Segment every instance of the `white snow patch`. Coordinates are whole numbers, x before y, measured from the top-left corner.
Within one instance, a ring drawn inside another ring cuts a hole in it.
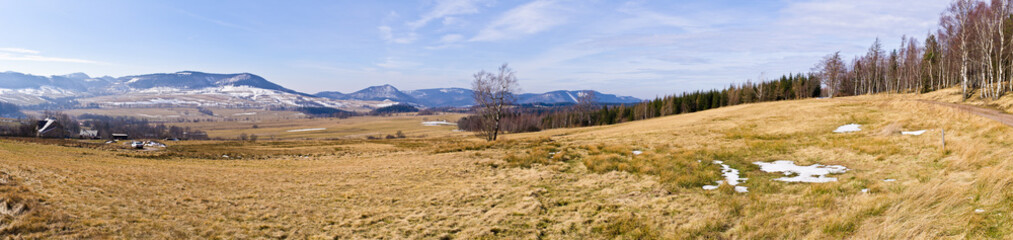
[[[748,179],[745,178],[739,178],[739,171],[730,167],[729,165],[723,163],[723,161],[714,161],[714,163],[722,166],[722,174],[725,178],[726,182],[731,185],[736,185]]]
[[[569,97],[576,103],[579,102],[577,98],[576,97],[575,98],[573,94],[568,91],[566,92]]]
[[[983,209],[975,209],[974,212],[977,213],[983,213],[986,211]]]
[[[742,193],[748,192],[748,191],[747,187],[743,186],[735,186],[734,190],[737,192]]]
[[[385,98],[384,103],[377,104],[373,105],[378,108],[388,107],[391,106],[396,105],[399,103],[397,102],[393,102],[388,99],[386,99]]]
[[[243,113],[238,113],[232,114],[235,116],[250,116],[258,114],[255,112],[245,112]]]
[[[912,135],[916,136],[924,134],[927,130],[919,130],[917,131],[902,131],[902,135]]]
[[[839,133],[857,132],[861,130],[860,127],[862,125],[856,124],[848,124],[839,127],[835,130],[832,132]]]
[[[865,188],[866,189],[862,189],[861,192],[864,193],[868,193],[869,191],[869,189]]]
[[[633,153],[631,154],[635,155],[639,155],[643,153],[642,151],[636,150],[631,152]]]
[[[784,177],[773,180],[788,182],[800,182],[817,183],[832,182],[838,179],[825,176],[829,174],[837,174],[846,172],[848,170],[845,166],[836,165],[826,166],[818,164],[814,164],[809,166],[798,166],[793,161],[779,160],[771,163],[761,162],[754,162],[754,164],[759,165],[764,172],[783,172],[786,176],[795,175],[794,177]]]
[[[717,189],[719,185],[726,183],[735,187],[735,191],[741,193],[748,192],[747,187],[743,186],[736,186],[736,185],[748,179],[744,178],[739,178],[739,171],[730,167],[729,165],[723,163],[723,161],[714,161],[714,163],[722,166],[722,174],[726,180],[716,181],[717,185],[707,185],[703,186],[703,190],[712,190]]]
[[[895,179],[885,179],[884,182],[894,182],[897,180]]]
[[[448,122],[444,120],[440,121],[430,121],[422,122],[422,125],[425,126],[455,126],[458,124],[454,123]]]
[[[315,131],[319,131],[327,129],[325,128],[309,128],[307,129],[302,129],[288,130],[285,132],[298,132]]]

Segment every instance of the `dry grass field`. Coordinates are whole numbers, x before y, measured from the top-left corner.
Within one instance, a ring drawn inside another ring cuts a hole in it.
[[[456,126],[424,126],[422,122],[433,121],[443,121],[454,122],[466,115],[460,114],[447,114],[443,115],[418,116],[414,115],[384,116],[365,116],[342,119],[334,118],[305,118],[283,119],[268,119],[257,121],[244,121],[223,123],[219,122],[203,122],[171,123],[170,125],[189,127],[206,131],[211,138],[220,138],[233,139],[242,134],[256,135],[261,139],[315,139],[385,137],[387,135],[395,134],[399,131],[410,137],[417,138],[447,137],[454,136],[462,137],[474,135],[467,133],[455,133]]]
[[[1002,238],[1013,233],[1013,157],[1011,128],[973,114],[913,99],[932,95],[881,95],[873,96],[760,103],[614,125],[505,135],[503,140],[489,144],[466,133],[451,133],[452,127],[420,127],[418,116],[402,119],[317,119],[300,122],[263,124],[257,128],[285,140],[176,142],[163,151],[143,152],[87,145],[0,139],[0,236],[11,238],[164,238],[455,239],[656,239],[687,239],[982,238]],[[791,160],[799,164],[843,165],[850,170],[828,183],[786,183],[773,180],[782,174],[761,172],[755,161]],[[701,187],[722,179],[721,167],[712,161],[717,159],[740,171],[749,192],[739,193],[727,184],[709,192]],[[410,138],[377,140],[337,138],[366,132],[383,134],[402,125]],[[244,126],[207,126],[211,135],[227,136],[246,131]],[[860,132],[832,133],[836,127],[852,123],[862,124]],[[287,135],[280,130],[322,128],[326,130]],[[921,136],[901,135],[900,131],[927,129]],[[940,147],[940,129],[946,129],[946,150]],[[373,128],[353,131],[344,128]]]

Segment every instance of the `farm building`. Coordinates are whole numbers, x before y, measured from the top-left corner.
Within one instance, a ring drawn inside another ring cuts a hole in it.
[[[98,133],[98,130],[89,130],[81,129],[79,134],[80,138],[87,139],[97,139],[100,137]]]
[[[113,140],[125,140],[129,139],[129,138],[128,134],[124,133],[112,133],[111,136]]]

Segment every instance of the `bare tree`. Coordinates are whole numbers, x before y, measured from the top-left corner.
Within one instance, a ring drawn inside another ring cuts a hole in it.
[[[958,74],[962,82],[963,99],[968,98],[968,78],[967,78],[969,58],[969,50],[968,38],[971,34],[968,28],[973,8],[975,2],[971,0],[957,0],[950,6],[944,14],[941,20],[941,27],[949,31],[949,35],[953,37],[949,40],[956,42],[955,46],[960,55],[960,69]]]
[[[472,86],[474,93],[474,98],[477,105],[477,111],[479,116],[482,120],[480,134],[490,141],[496,140],[501,129],[502,120],[507,113],[507,107],[513,104],[515,99],[513,93],[518,90],[518,85],[515,73],[507,64],[503,64],[498,70],[498,73],[491,73],[483,70],[473,75],[474,79]]]
[[[582,122],[588,126],[592,125],[591,124],[591,113],[594,109],[595,97],[595,92],[590,90],[584,90],[578,94],[576,107],[578,112],[581,114],[581,118]]]
[[[838,92],[841,87],[842,80],[845,76],[846,70],[845,64],[840,56],[840,52],[838,51],[825,57],[814,69],[820,74],[820,79],[827,88],[827,97],[834,97]]]

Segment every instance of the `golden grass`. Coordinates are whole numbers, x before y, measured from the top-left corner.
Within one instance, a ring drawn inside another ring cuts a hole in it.
[[[459,114],[448,114],[446,115],[418,116],[413,115],[391,116],[371,116],[353,117],[344,119],[330,118],[268,119],[270,120],[230,122],[226,124],[219,122],[174,123],[170,125],[189,127],[206,131],[211,138],[220,137],[230,139],[236,138],[242,134],[257,135],[260,140],[277,139],[317,139],[340,138],[354,138],[363,139],[371,136],[383,138],[387,135],[393,135],[399,130],[411,138],[454,137],[470,136],[472,133],[460,132],[452,132],[457,126],[423,126],[421,122],[443,120],[454,122],[465,115]],[[324,130],[299,131],[299,130],[320,129]]]
[[[985,98],[981,98],[978,91],[972,91],[972,96],[967,99],[961,99],[961,89],[958,87],[954,87],[923,94],[918,98],[949,103],[957,103],[992,108],[1008,113],[1013,112],[1013,95],[1007,94],[998,99]]]
[[[362,126],[381,121],[412,123],[401,130],[408,132],[409,139],[369,140],[355,138],[329,139],[349,133],[337,132],[301,135],[315,140],[173,142],[165,152],[140,152],[63,144],[0,140],[0,172],[17,181],[19,191],[1,187],[8,198],[43,206],[9,219],[34,228],[13,232],[15,237],[61,238],[427,238],[670,239],[1001,238],[1012,233],[1013,169],[1010,128],[969,113],[911,99],[926,96],[880,95],[751,104],[616,125],[505,135],[503,141],[492,143],[437,127],[442,133],[421,132],[418,118],[391,118],[342,124]],[[835,182],[818,184],[773,182],[781,175],[761,172],[752,161],[792,160],[799,164],[841,164],[851,169]],[[748,193],[737,193],[727,184],[708,192],[699,187],[721,179],[720,167],[710,161],[718,159],[741,171]],[[274,130],[320,127],[332,119],[259,126]],[[838,125],[862,123],[861,133],[831,134]],[[896,131],[930,129],[922,136],[902,136]],[[216,134],[238,134],[243,127],[224,126]],[[946,128],[947,150],[939,149],[939,130]],[[365,131],[388,131],[394,124]],[[42,218],[24,217],[38,213]]]

